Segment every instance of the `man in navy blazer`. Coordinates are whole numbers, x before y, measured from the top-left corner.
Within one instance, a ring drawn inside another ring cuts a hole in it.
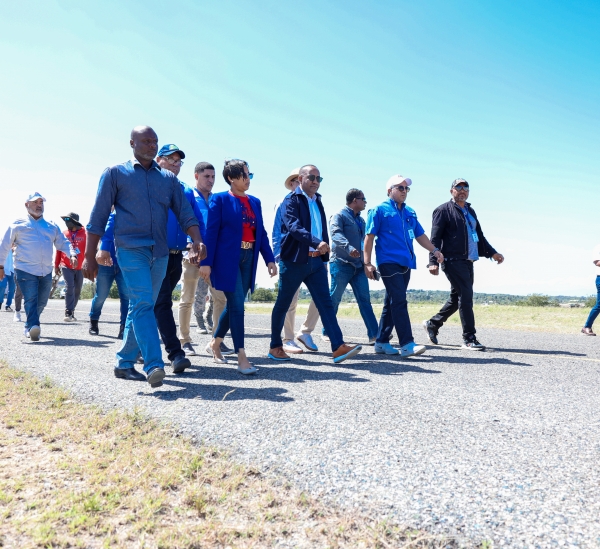
[[[282,229],[280,263],[280,284],[277,299],[272,313],[271,330],[271,341],[268,358],[278,361],[289,361],[290,357],[284,351],[281,336],[286,314],[296,292],[302,283],[306,285],[320,314],[322,322],[330,339],[334,362],[339,363],[357,354],[362,350],[360,345],[350,346],[345,344],[336,317],[332,301],[328,290],[329,286],[324,262],[328,261],[330,251],[326,217],[318,189],[323,178],[315,165],[306,165],[300,168],[299,177],[300,184],[295,191],[285,198],[281,207]]]

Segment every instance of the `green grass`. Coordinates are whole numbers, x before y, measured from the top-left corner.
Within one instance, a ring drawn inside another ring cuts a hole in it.
[[[589,310],[581,308],[544,307],[533,307],[510,305],[474,305],[476,323],[479,328],[484,327],[512,330],[563,333],[578,333],[588,316]],[[409,304],[409,313],[413,323],[419,323],[423,320],[429,318],[439,311],[441,304],[418,304]],[[357,304],[342,303],[338,311],[338,317],[345,318],[361,318]],[[274,303],[246,303],[246,313],[270,314]],[[297,315],[302,316],[306,314],[308,307],[308,302],[299,302],[297,311]],[[459,326],[460,320],[458,312],[450,318],[448,324]],[[381,314],[382,305],[373,305],[376,316]]]

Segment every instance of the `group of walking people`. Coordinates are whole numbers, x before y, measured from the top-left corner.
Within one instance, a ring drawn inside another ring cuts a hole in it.
[[[115,377],[130,380],[147,380],[152,387],[161,387],[165,374],[160,339],[175,374],[192,365],[188,357],[197,354],[190,333],[191,314],[194,308],[200,333],[211,327],[212,337],[205,349],[218,364],[226,364],[232,354],[237,355],[237,370],[244,375],[257,373],[245,349],[244,302],[254,288],[260,255],[271,277],[279,275],[279,287],[271,318],[271,334],[267,358],[277,362],[290,361],[294,354],[319,350],[312,336],[319,317],[323,326],[321,338],[330,344],[333,363],[340,363],[361,353],[362,346],[346,342],[336,316],[344,292],[350,284],[375,353],[408,357],[424,353],[427,347],[415,344],[407,307],[407,290],[412,269],[416,268],[414,241],[429,252],[429,271],[436,276],[442,268],[451,284],[450,297],[439,313],[422,323],[430,343],[437,344],[438,331],[453,313],[459,311],[463,328],[463,348],[482,351],[485,347],[477,341],[473,309],[473,263],[483,256],[502,264],[504,258],[489,243],[468,200],[470,187],[463,178],[451,182],[450,200],[434,210],[431,238],[427,236],[414,210],[405,203],[413,184],[410,178],[395,174],[388,180],[380,203],[363,216],[368,199],[360,188],[347,191],[345,206],[328,220],[319,193],[323,179],[317,166],[308,164],[294,170],[284,183],[287,194],[277,206],[272,234],[265,229],[260,199],[248,194],[253,175],[246,160],[234,159],[225,162],[222,173],[229,190],[213,194],[216,175],[214,165],[200,161],[194,168],[195,186],[189,187],[177,178],[186,154],[173,143],[158,148],[158,137],[150,126],[134,127],[129,138],[134,158],[103,171],[89,222],[84,230],[76,213],[65,216],[66,232],[43,218],[45,197],[38,193],[29,194],[26,203],[28,217],[11,223],[0,244],[0,281],[6,277],[9,254],[14,257],[14,271],[24,296],[26,316],[25,335],[34,341],[40,339],[40,315],[46,305],[52,281],[52,246],[56,247],[55,270],[61,270],[67,284],[65,322],[75,321],[75,309],[84,277],[97,282],[90,315],[89,333],[98,336],[100,312],[114,280],[121,298],[120,347],[116,355]],[[382,280],[387,292],[380,320],[376,319],[369,296],[368,280]],[[306,319],[299,333],[295,333],[295,313],[301,284],[307,286],[312,298]],[[182,278],[182,291],[178,314],[179,331],[173,313],[172,292]],[[212,303],[212,320],[204,315],[209,298]],[[400,348],[389,344],[395,327]],[[234,348],[227,347],[223,339],[230,332]],[[143,362],[143,374],[134,367]]]

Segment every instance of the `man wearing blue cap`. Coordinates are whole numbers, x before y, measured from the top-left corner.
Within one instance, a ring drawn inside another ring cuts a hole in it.
[[[169,210],[167,230],[167,237],[169,252],[167,270],[157,298],[154,310],[159,331],[175,373],[182,373],[191,363],[181,345],[178,335],[172,309],[173,304],[172,297],[173,290],[180,281],[183,269],[183,257],[189,247],[187,235],[181,228],[173,211]],[[163,170],[167,170],[178,176],[186,154],[174,144],[167,144],[160,149],[156,162]],[[185,197],[191,206],[198,221],[202,237],[204,237],[205,227],[203,217],[196,200],[193,190],[180,181]],[[197,269],[196,265],[191,265]]]
[[[19,219],[10,225],[0,244],[0,281],[5,277],[4,264],[14,245],[14,267],[16,278],[24,297],[27,320],[25,326],[25,336],[34,341],[38,341],[41,333],[40,324],[40,317],[48,301],[52,282],[52,268],[53,247],[70,256],[70,265],[75,269],[77,265],[77,253],[56,224],[43,218],[45,198],[37,191],[28,196],[25,204],[28,214],[27,219]]]
[[[147,126],[138,126],[132,130],[130,140],[133,156],[131,160],[106,169],[101,177],[95,203],[87,227],[88,234],[84,265],[84,277],[94,281],[98,271],[96,253],[100,238],[103,234],[113,205],[115,209],[114,234],[117,258],[127,286],[130,305],[125,328],[123,344],[117,355],[117,364],[114,371],[115,377],[131,380],[147,380],[151,387],[158,387],[162,385],[165,374],[154,308],[169,262],[169,246],[167,232],[169,208],[174,212],[181,227],[193,239],[187,258],[197,263],[207,255],[200,231],[200,223],[184,193],[181,184],[174,174],[161,168],[155,160],[158,150],[158,138],[153,129]],[[135,370],[134,365],[141,349],[147,378]]]

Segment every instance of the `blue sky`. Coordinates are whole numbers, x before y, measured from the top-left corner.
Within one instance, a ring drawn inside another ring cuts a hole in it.
[[[597,205],[599,175],[600,5],[596,2],[409,1],[379,2],[177,2],[31,2],[3,3],[1,29],[0,145],[4,162],[0,169],[0,226],[5,227],[19,212],[30,189],[47,194],[47,217],[57,220],[62,212],[77,211],[86,222],[103,168],[130,158],[129,130],[140,123],[153,126],[162,143],[174,142],[188,154],[180,178],[191,184],[195,162],[208,159],[219,168],[226,157],[246,158],[255,174],[250,192],[260,198],[268,225],[272,224],[274,204],[286,194],[282,183],[293,168],[309,162],[318,165],[324,178],[321,190],[328,215],[344,206],[344,195],[351,186],[363,189],[371,207],[385,198],[385,181],[396,172],[413,178],[409,201],[429,234],[432,209],[448,199],[450,182],[460,176],[471,182],[471,200],[489,240],[507,259],[501,267],[484,260],[477,265],[475,291],[510,293],[590,294],[595,292],[591,250],[600,240]],[[425,271],[426,253],[421,250],[412,288],[448,289],[446,277],[432,277]],[[260,285],[270,285],[265,269],[259,276]],[[227,188],[219,177],[216,190]]]

